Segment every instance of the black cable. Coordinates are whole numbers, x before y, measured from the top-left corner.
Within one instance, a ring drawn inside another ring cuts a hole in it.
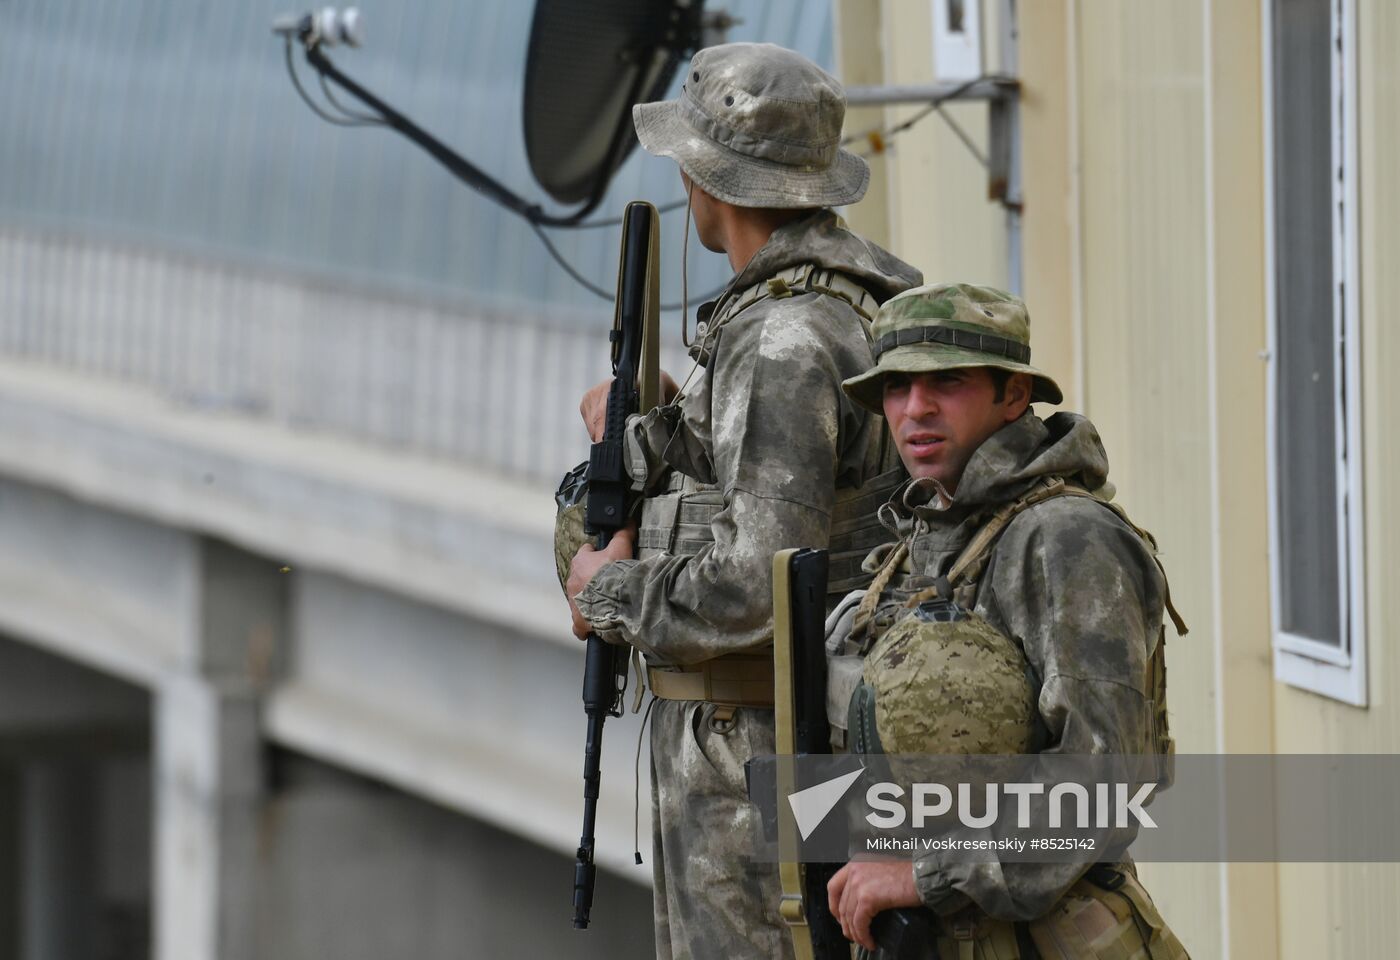
[[[531,223],[532,228],[555,262],[574,280],[594,295],[610,302],[614,301],[615,294],[591,282],[567,262],[545,233],[539,224]],[[704,295],[696,302],[701,303],[716,298],[727,288],[727,284]],[[659,309],[666,311],[678,310],[682,308],[682,303],[660,304]]]
[[[328,88],[326,72],[318,70],[322,87],[329,101],[345,114],[344,118],[334,116],[323,109],[309,97],[296,74],[292,56],[290,35],[286,43],[286,59],[288,71],[294,86],[308,106],[320,117],[328,122],[341,126],[353,127],[376,126],[394,126],[386,120],[374,119],[369,116],[348,110],[335,99]],[[567,261],[544,232],[543,228],[549,226],[563,228],[565,224],[543,222],[528,214],[523,216],[553,259],[574,281],[599,298],[609,301],[614,301],[614,294],[591,282]],[[581,228],[595,228],[621,225],[622,217],[572,225]],[[679,200],[663,205],[657,212],[664,212],[685,207],[686,200]],[[680,310],[682,303],[660,305],[663,310]],[[703,298],[710,299],[724,291],[722,287]],[[521,213],[517,209],[510,207],[513,212]]]
[[[623,218],[619,216],[614,218],[577,223],[567,229],[587,229],[603,227],[614,227],[622,224]],[[682,199],[664,204],[657,207],[657,212],[663,214],[679,209],[683,209],[687,203],[686,199]],[[545,224],[544,226],[557,229],[565,229],[562,225],[552,224]]]
[[[293,67],[290,33],[286,40],[286,58],[289,75],[299,95],[319,117],[340,127],[385,126],[396,130],[416,143],[471,187],[521,217],[529,224],[552,258],[572,279],[594,295],[611,303],[615,294],[591,282],[567,262],[545,233],[545,227],[596,228],[621,225],[622,217],[585,222],[581,220],[601,201],[602,191],[597,192],[583,208],[566,217],[549,216],[536,204],[530,204],[335,68],[315,44],[307,48],[307,60],[317,71],[329,101],[346,116],[336,117],[315,103],[305,91]],[[329,77],[378,114],[379,119],[348,110],[333,97],[326,85]],[[680,200],[661,205],[657,212],[667,212],[685,207],[688,201]],[[701,296],[699,303],[715,298],[727,288],[728,284]],[[670,311],[682,309],[686,303],[660,304],[660,309]]]
[[[965,82],[941,97],[934,99],[908,119],[885,130],[874,128],[861,133],[847,136],[840,142],[843,147],[855,142],[869,139],[872,134],[877,135],[883,140],[889,140],[910,128],[940,108],[947,101],[956,99],[969,89],[984,81],[992,79],[991,77],[984,75]]]
[[[363,119],[349,119],[335,116],[326,111],[311,98],[302,85],[295,71],[292,54],[292,39],[290,33],[286,39],[286,63],[289,75],[297,92],[310,108],[322,119],[335,125],[349,127],[381,126],[386,125],[383,120]]]
[[[320,85],[327,100],[331,104],[349,119],[364,121],[370,124],[383,126],[387,125],[381,118],[358,112],[343,105],[335,96],[324,74],[318,74]]]
[[[588,280],[566,261],[538,224],[532,222],[530,225],[551,256],[556,262],[569,276],[586,289],[598,297],[611,301],[615,299],[615,293],[607,291]]]

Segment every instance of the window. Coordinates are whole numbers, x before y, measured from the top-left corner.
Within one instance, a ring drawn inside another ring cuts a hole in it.
[[[982,74],[982,60],[980,0],[932,0],[934,76],[938,81],[958,82],[976,78]]]
[[[1276,678],[1359,706],[1366,703],[1362,554],[1355,103],[1355,0],[1264,0],[1267,25],[1269,157],[1269,399],[1271,584]]]

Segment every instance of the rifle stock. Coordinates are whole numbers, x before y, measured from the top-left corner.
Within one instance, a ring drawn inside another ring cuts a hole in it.
[[[774,555],[774,626],[776,747],[780,755],[798,756],[831,753],[826,698],[825,616],[828,579],[828,553],[823,550],[786,550]],[[827,885],[841,865],[829,863],[804,863],[795,858],[800,856],[793,818],[779,814],[779,841],[784,861],[779,865],[784,895],[780,910],[792,930],[797,960],[850,960],[851,946],[828,907]],[[915,908],[883,911],[874,918],[871,931],[884,957],[894,960],[929,960],[936,957],[936,930],[931,911]],[[778,799],[810,786],[797,775],[796,764],[779,761]]]
[[[792,756],[831,753],[825,706],[826,668],[824,645],[824,625],[829,556],[825,550],[788,550],[776,553],[773,567],[774,583],[775,729],[778,754]],[[800,862],[794,820],[779,813],[779,843],[784,859],[779,868],[784,894],[780,910],[791,931],[798,960],[850,960],[850,943],[843,937],[838,920],[828,910],[826,887],[839,865]],[[780,761],[777,797],[782,798],[808,786],[792,764]]]
[[[590,449],[585,529],[601,549],[628,523],[634,498],[624,464],[624,435],[627,417],[656,403],[659,370],[656,362],[659,291],[657,210],[648,202],[632,202],[624,211],[622,245],[614,323],[611,335],[613,381],[607,401],[604,435]],[[587,722],[584,758],[584,805],[581,837],[576,856],[573,899],[575,928],[585,929],[589,926],[596,874],[594,829],[601,779],[602,730],[608,716],[621,716],[629,648],[610,644],[595,634],[588,635],[582,696]]]

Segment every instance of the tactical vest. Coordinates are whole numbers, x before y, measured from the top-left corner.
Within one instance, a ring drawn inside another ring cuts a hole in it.
[[[938,931],[929,945],[928,957],[943,960],[993,956],[1005,960],[1095,960],[1190,960],[1185,950],[1138,881],[1134,865],[1098,863],[1076,882],[1047,914],[1032,921],[1016,923],[990,918],[973,904],[934,923]],[[971,537],[945,575],[899,599],[899,606],[912,609],[933,598],[956,603],[970,610],[975,606],[978,584],[995,544],[1012,520],[1024,510],[1050,499],[1066,496],[1087,498],[1111,510],[1143,540],[1161,570],[1155,537],[1132,521],[1121,507],[1059,477],[1043,478],[1032,490],[997,510]],[[1147,666],[1149,746],[1160,758],[1159,779],[1164,787],[1170,784],[1174,744],[1169,731],[1166,701],[1165,622]],[[881,596],[906,561],[912,537],[895,544],[879,568],[855,616],[853,635],[881,630]],[[1188,630],[1172,603],[1163,570],[1166,611],[1180,636]]]
[[[891,538],[877,517],[879,508],[907,477],[885,429],[874,431],[872,450],[867,452],[865,473],[870,478],[860,487],[837,488],[828,546],[830,562],[828,587],[829,607],[845,594],[870,582],[870,575],[862,570],[862,562],[872,549]],[[640,559],[663,553],[693,557],[713,541],[712,522],[724,507],[723,490],[674,470],[667,476],[664,488],[643,502],[638,539]],[[771,649],[727,656],[681,670],[650,668],[647,675],[653,693],[662,699],[705,700],[727,706],[772,707],[772,666]],[[874,295],[840,272],[804,262],[727,296],[697,329],[704,342],[732,318],[760,301],[811,293],[834,297],[850,305],[860,318],[867,341],[871,342],[870,325],[879,302]]]
[[[1160,562],[1156,540],[1151,533],[1134,523],[1123,508],[1059,477],[1044,478],[1029,492],[999,508],[969,540],[945,575],[903,600],[903,605],[912,609],[926,599],[939,598],[955,601],[971,610],[975,605],[979,582],[993,548],[1006,528],[1015,517],[1030,507],[1054,498],[1068,496],[1086,498],[1110,510],[1138,535],[1148,549],[1163,576],[1165,609],[1179,635],[1185,635],[1189,630],[1172,602],[1166,573]],[[1165,621],[1159,629],[1158,641],[1149,658],[1146,681],[1149,715],[1149,748],[1161,758],[1163,783],[1169,786],[1175,745],[1170,733],[1166,698]],[[860,632],[868,628],[875,617],[882,593],[907,558],[912,538],[907,538],[894,546],[880,567],[855,616],[855,631]]]

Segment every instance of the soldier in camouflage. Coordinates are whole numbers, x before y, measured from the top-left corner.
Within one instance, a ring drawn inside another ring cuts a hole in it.
[[[879,422],[841,393],[840,383],[870,366],[869,320],[880,302],[921,281],[917,271],[848,230],[829,207],[857,201],[870,176],[863,160],[839,148],[845,97],[837,81],[792,51],[765,44],[729,44],[696,53],[679,100],[637,106],[633,115],[643,147],[678,161],[702,244],[727,255],[736,275],[716,301],[701,306],[692,355],[701,368],[694,387],[676,400],[629,423],[628,474],[646,495],[637,536],[619,535],[605,551],[579,550],[565,588],[575,607],[575,633],[594,632],[644,652],[652,691],[651,762],[657,956],[665,959],[791,956],[791,941],[779,914],[777,868],[749,856],[756,814],[746,795],[744,762],[774,750],[771,567],[773,553],[788,546],[830,545],[837,557],[834,588],[843,592],[862,582],[860,558],[887,536],[873,520],[874,511],[903,477]],[[604,383],[587,394],[581,411],[596,436],[606,387]]]
[[[1021,301],[996,289],[944,283],[907,291],[884,304],[874,325],[876,365],[844,383],[847,394],[872,412],[883,413],[910,479],[882,512],[901,540],[871,557],[882,568],[856,620],[880,619],[882,608],[927,596],[958,606],[1017,646],[1032,670],[1030,727],[1013,735],[1027,753],[1139,755],[1171,752],[1166,725],[1163,614],[1170,606],[1154,543],[1111,502],[1106,454],[1091,422],[1067,411],[1042,420],[1029,410],[1031,401],[1060,402],[1062,393],[1053,380],[1029,364],[1029,318]],[[935,854],[913,863],[857,862],[842,868],[828,888],[830,906],[849,938],[874,951],[869,920],[888,907],[927,905],[940,919],[942,956],[1181,958],[1187,955],[1139,884],[1132,863],[966,863]],[[1013,717],[1025,713],[1020,683],[1011,683],[1004,712]],[[883,726],[899,727],[901,713],[893,703],[877,715]],[[963,712],[989,712],[988,705],[974,705]]]

